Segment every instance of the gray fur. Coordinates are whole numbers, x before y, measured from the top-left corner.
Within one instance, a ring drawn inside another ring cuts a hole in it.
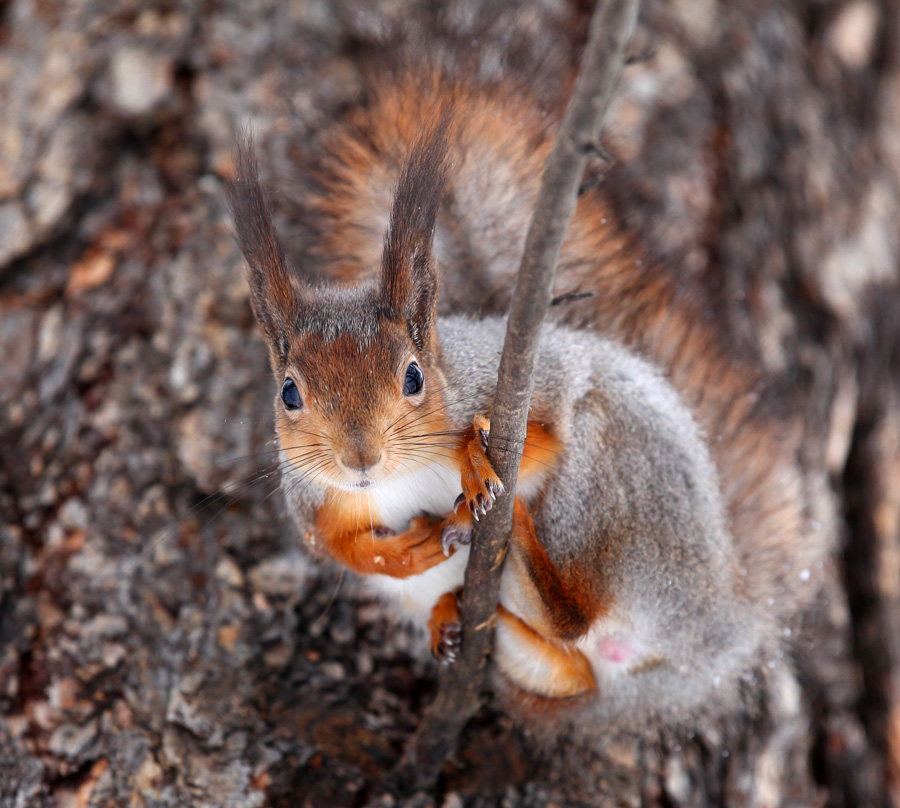
[[[314,334],[321,337],[326,342],[331,342],[343,335],[347,335],[362,345],[368,345],[378,338],[380,332],[379,293],[375,285],[365,284],[354,288],[343,288],[324,286],[316,288],[314,294],[316,305],[303,310],[295,325],[296,332]]]
[[[760,632],[749,603],[740,602],[734,548],[728,532],[718,477],[703,436],[687,408],[659,371],[612,340],[549,325],[543,332],[530,417],[551,422],[565,443],[564,453],[533,510],[536,532],[554,563],[591,557],[596,545],[608,542],[621,545],[603,573],[616,599],[612,618],[636,624],[664,660],[657,669],[598,684],[602,694],[592,707],[597,716],[639,722],[651,715],[679,719],[717,694],[725,700],[758,644]],[[451,408],[455,422],[466,424],[480,405],[489,405],[496,381],[506,322],[497,317],[479,322],[456,316],[438,321],[449,386],[461,402]]]
[[[549,325],[543,331],[531,416],[549,423],[565,445],[561,458],[532,507],[537,533],[555,564],[573,559],[590,565],[598,548],[608,544],[615,550],[600,571],[590,570],[613,594],[615,604],[609,620],[634,627],[662,660],[654,669],[598,682],[600,693],[590,707],[598,719],[637,722],[654,715],[669,720],[683,719],[715,695],[726,701],[759,642],[759,629],[752,611],[737,593],[733,542],[728,532],[717,474],[704,440],[692,416],[659,371],[618,344],[592,334]],[[440,318],[437,322],[451,426],[463,430],[477,413],[489,413],[505,331],[505,319]],[[293,513],[306,515],[321,504],[323,492],[293,471],[285,475],[284,488]]]

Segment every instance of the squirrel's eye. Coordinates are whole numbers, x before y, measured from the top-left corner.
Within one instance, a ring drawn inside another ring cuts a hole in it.
[[[298,389],[295,382],[290,378],[286,378],[281,389],[281,397],[286,409],[291,410],[296,410],[301,408],[302,404],[302,400]]]
[[[424,378],[423,373],[416,363],[412,362],[407,368],[403,388],[403,395],[408,396],[415,395],[421,392],[423,386]]]

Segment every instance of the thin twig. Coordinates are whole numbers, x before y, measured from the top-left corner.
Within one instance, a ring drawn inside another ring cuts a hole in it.
[[[492,413],[488,457],[508,491],[476,526],[463,594],[463,644],[459,660],[443,675],[435,701],[426,709],[418,731],[407,747],[397,773],[403,783],[424,789],[434,784],[444,760],[454,751],[460,732],[479,707],[486,659],[491,640],[501,572],[511,526],[515,485],[525,437],[540,333],[551,301],[553,278],[565,234],[572,217],[591,144],[597,143],[603,116],[624,60],[637,17],[638,0],[600,0],[592,18],[590,34],[573,94],[546,165],[513,296]],[[495,444],[505,448],[495,452]]]

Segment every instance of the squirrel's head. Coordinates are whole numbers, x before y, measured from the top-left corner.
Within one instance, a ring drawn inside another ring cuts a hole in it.
[[[253,310],[269,344],[271,364],[280,388],[276,401],[276,426],[282,448],[298,470],[322,483],[346,489],[363,489],[451,455],[445,434],[443,388],[436,328],[437,273],[432,253],[433,229],[443,190],[447,159],[447,126],[443,120],[418,139],[400,173],[384,243],[380,282],[351,288],[315,288],[287,266],[265,195],[260,184],[251,140],[238,147],[237,179],[230,185],[229,196],[237,238],[248,264]]]

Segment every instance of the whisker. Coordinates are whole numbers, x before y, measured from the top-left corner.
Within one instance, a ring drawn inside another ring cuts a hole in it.
[[[401,413],[392,423],[387,426],[387,430],[393,428],[396,424],[410,413]],[[441,397],[443,393],[448,387],[446,383],[437,388],[434,392]],[[443,402],[442,405],[432,412],[438,411],[446,406]],[[413,414],[418,410],[412,410]]]
[[[371,501],[371,497],[364,497],[367,504],[369,513],[369,521],[370,529],[369,531],[372,543],[373,551],[375,548],[375,544],[374,519],[372,512]]]
[[[271,428],[272,422],[272,417],[265,419],[237,418],[222,418],[220,423],[227,424],[233,428],[242,427],[248,429],[261,426]]]
[[[316,625],[319,621],[324,619],[330,610],[334,603],[341,588],[346,574],[347,568],[342,566],[335,589],[331,596],[322,613],[311,622],[311,627]]]
[[[459,449],[460,445],[459,441],[454,441],[450,442],[444,441],[439,442],[437,441],[428,440],[426,436],[412,436],[397,441],[398,445],[403,446],[411,445],[414,446],[436,446]]]
[[[451,460],[456,458],[455,453],[440,452],[435,450],[421,449],[405,449],[397,453],[398,458],[408,457],[423,458],[439,458]]]
[[[267,468],[255,473],[255,478],[248,480],[244,479],[239,480],[204,498],[190,509],[188,515],[179,520],[174,526],[155,539],[147,546],[140,550],[136,557],[126,564],[122,570],[125,575],[129,574],[163,543],[183,529],[202,508],[216,504],[223,499],[227,498],[226,503],[201,526],[200,531],[205,530],[218,516],[237,502],[244,493],[273,475],[280,472],[282,463],[277,463]],[[227,489],[235,489],[236,493]]]
[[[416,409],[402,415],[391,424],[389,428],[395,427],[399,430],[407,427],[429,416],[455,405],[471,399],[481,397],[477,392],[472,394],[463,396],[449,402],[443,401],[439,406],[421,413]],[[413,415],[417,417],[402,423],[403,419]]]
[[[435,414],[446,410],[450,407],[475,397],[473,394],[472,396],[465,396],[453,401],[447,402],[442,402],[441,405],[423,412],[415,410],[405,414],[392,425],[395,431],[400,432],[411,427],[426,418]]]
[[[304,471],[302,475],[296,479],[292,480],[288,480],[287,484],[282,486],[286,496],[292,496],[297,493],[302,493],[310,486],[318,481],[318,477],[324,476],[321,470],[327,466],[327,458],[315,464],[308,470]]]

